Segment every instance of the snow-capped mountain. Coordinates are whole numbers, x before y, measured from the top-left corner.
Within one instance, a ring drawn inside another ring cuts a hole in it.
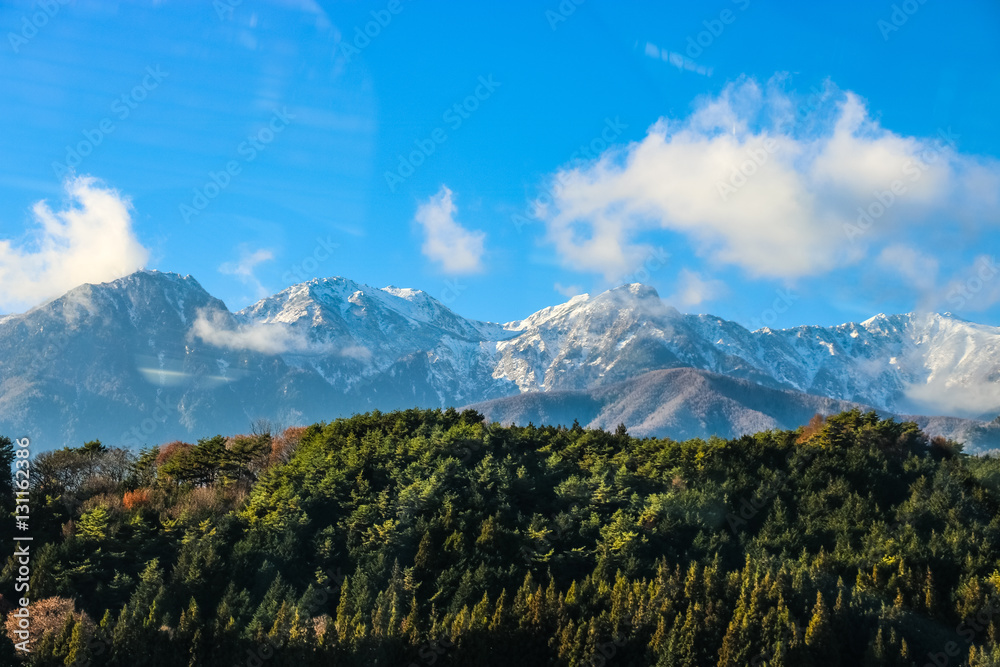
[[[348,391],[380,375],[406,375],[411,367],[425,368],[427,388],[440,405],[477,400],[482,396],[503,396],[512,392],[508,382],[492,379],[493,359],[496,342],[514,335],[498,324],[463,319],[421,290],[391,287],[377,289],[342,278],[319,279],[293,286],[236,313],[235,319],[245,328],[258,329],[280,326],[291,340],[307,342],[282,356],[288,364],[307,372],[315,372],[333,387]]]
[[[592,296],[583,295],[505,325],[465,319],[422,291],[395,287],[375,288],[342,278],[317,279],[291,287],[233,314],[191,277],[145,270],[111,283],[85,285],[27,313],[0,318],[0,433],[34,436],[43,450],[98,437],[110,443],[141,444],[246,430],[253,419],[266,418],[286,424],[323,420],[362,410],[465,405],[531,392],[590,392],[664,369],[692,368],[778,390],[787,390],[872,406],[888,412],[915,412],[991,419],[1000,412],[1000,330],[944,315],[880,315],[859,324],[753,331],[709,315],[684,315],[662,301],[654,289],[637,283]],[[643,382],[629,390],[655,392],[662,383]],[[616,412],[640,421],[638,413],[616,404]],[[732,417],[732,424],[751,423],[746,414]],[[656,395],[641,401],[653,406]]]
[[[687,366],[754,381],[769,386],[861,403],[894,412],[941,412],[991,418],[1000,412],[1000,329],[937,314],[877,315],[869,320],[832,327],[803,326],[782,330],[749,331],[738,324],[709,315],[683,315],[663,302],[652,288],[634,283],[591,297],[586,294],[504,326],[519,335],[496,344],[500,357],[494,376],[511,379],[521,391],[578,390],[635,377],[648,370]]]

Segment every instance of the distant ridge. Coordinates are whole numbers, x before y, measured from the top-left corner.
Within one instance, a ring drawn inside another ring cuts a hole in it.
[[[750,382],[692,368],[680,368],[648,372],[636,378],[591,390],[573,391],[532,392],[469,405],[492,421],[507,425],[571,424],[575,419],[584,427],[613,431],[621,423],[626,424],[631,435],[638,437],[668,437],[676,440],[714,436],[728,439],[772,429],[792,430],[807,423],[814,414],[829,415],[857,408],[865,411],[875,409],[870,406],[792,391],[767,388]],[[974,438],[981,449],[1000,448],[1000,424],[985,424],[981,421],[946,417],[901,416],[878,410],[883,417],[915,421],[931,435],[944,435],[964,442]]]
[[[991,442],[986,424],[1000,414],[1000,330],[942,315],[879,315],[857,324],[754,331],[711,315],[684,315],[662,301],[654,288],[634,282],[596,295],[581,295],[518,320],[502,324],[465,319],[422,290],[394,287],[376,288],[341,277],[317,279],[289,287],[234,314],[190,276],[144,270],[109,283],[81,286],[27,313],[0,318],[0,433],[35,436],[45,449],[96,439],[134,446],[246,430],[255,418],[296,425],[363,411],[484,404],[504,415],[548,414],[651,432],[702,436],[774,427],[793,428],[816,411],[835,411],[839,405],[870,405],[886,414],[933,414],[959,417],[932,421],[944,434],[963,433],[976,448]],[[611,400],[617,391],[629,399]]]

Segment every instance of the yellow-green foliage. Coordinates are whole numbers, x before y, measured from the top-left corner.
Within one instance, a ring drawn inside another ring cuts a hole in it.
[[[89,485],[53,469],[52,477],[73,487],[75,505],[40,497],[34,526],[43,573],[33,583],[50,595],[72,597],[90,618],[103,618],[87,642],[72,627],[37,648],[32,664],[62,665],[68,655],[105,665],[254,664],[337,665],[910,665],[957,646],[948,664],[995,665],[1000,634],[1000,459],[965,457],[954,443],[929,442],[916,427],[853,411],[813,422],[805,429],[720,440],[679,442],[567,427],[501,427],[472,412],[410,410],[364,414],[295,432],[299,445],[291,457],[270,455],[262,440],[206,439],[157,467],[155,452],[137,457],[135,474],[116,485]],[[110,503],[110,498],[138,488],[151,489],[144,503]],[[16,569],[9,562],[0,582],[9,588]]]

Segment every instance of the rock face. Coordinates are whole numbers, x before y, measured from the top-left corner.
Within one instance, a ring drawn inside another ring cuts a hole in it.
[[[264,418],[286,425],[325,420],[363,410],[483,404],[502,421],[532,419],[614,425],[621,421],[637,432],[674,437],[734,433],[772,427],[794,427],[816,412],[831,412],[856,402],[891,413],[947,414],[967,418],[933,421],[942,432],[988,443],[989,428],[968,419],[991,420],[1000,412],[1000,330],[940,314],[879,315],[859,324],[753,331],[710,315],[686,315],[663,303],[654,289],[637,283],[592,296],[582,295],[507,324],[467,321],[422,291],[395,287],[375,288],[338,277],[298,284],[234,314],[190,277],[145,270],[107,284],[82,286],[25,314],[0,317],[0,433],[31,437],[41,451],[94,439],[134,446],[247,430],[254,419]]]

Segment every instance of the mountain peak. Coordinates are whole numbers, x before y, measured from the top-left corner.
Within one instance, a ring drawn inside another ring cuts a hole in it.
[[[109,281],[98,283],[87,283],[77,287],[50,303],[56,303],[67,299],[71,301],[83,298],[88,299],[96,295],[108,298],[122,298],[132,302],[151,302],[166,298],[169,302],[189,296],[198,301],[216,301],[193,276],[154,270],[141,269],[129,274]]]
[[[423,302],[430,301],[436,301],[428,294],[425,291],[413,288],[401,288],[391,285],[379,289],[384,292],[389,294],[412,302],[419,301]]]
[[[121,277],[114,280],[98,283],[104,285],[128,284],[130,282],[136,282],[142,280],[147,280],[161,282],[167,282],[175,284],[186,284],[201,287],[197,280],[189,274],[184,275],[174,272],[163,272],[153,269],[139,269],[130,274]]]
[[[748,331],[738,324],[707,315],[681,315],[650,286],[640,283],[623,284],[593,296],[584,293],[505,325],[465,319],[422,290],[391,285],[378,288],[341,277],[318,278],[292,286],[233,315],[235,321],[191,336],[206,308],[229,313],[190,276],[144,270],[105,284],[81,286],[27,315],[0,318],[0,405],[16,406],[4,414],[38,414],[38,429],[47,414],[61,414],[49,424],[66,438],[77,438],[64,424],[85,424],[98,435],[116,436],[99,430],[113,404],[129,419],[139,401],[152,406],[168,377],[177,377],[178,397],[192,411],[177,418],[177,425],[213,424],[220,413],[238,421],[248,415],[312,414],[321,419],[334,404],[356,408],[395,405],[460,405],[519,392],[590,389],[637,377],[648,371],[688,367],[752,381],[768,387],[854,401],[888,411],[913,404],[911,410],[964,415],[997,414],[1000,397],[997,382],[1000,329],[931,313],[876,315],[861,324]],[[45,388],[55,401],[42,407],[37,382],[86,377],[86,391],[65,383]],[[50,344],[66,351],[46,361],[44,352]],[[239,373],[251,373],[255,381],[236,386]],[[98,421],[86,421],[77,410],[80,404]],[[224,393],[212,389],[220,377],[226,379]],[[28,422],[8,427],[16,432],[30,430]]]
[[[613,292],[626,292],[632,295],[638,299],[661,299],[656,289],[651,286],[637,282],[635,283],[625,284],[608,291]]]

